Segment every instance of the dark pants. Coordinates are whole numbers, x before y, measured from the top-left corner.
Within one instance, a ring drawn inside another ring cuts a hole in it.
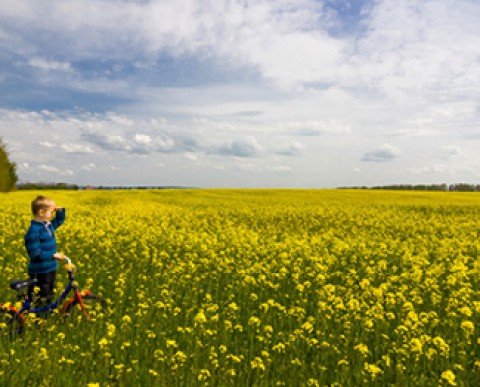
[[[40,288],[39,295],[40,299],[46,299],[47,304],[53,300],[54,296],[54,288],[56,276],[56,271],[46,273],[30,274],[30,279],[37,278],[37,283],[28,287],[28,294],[31,300],[34,292],[34,287],[36,286]]]

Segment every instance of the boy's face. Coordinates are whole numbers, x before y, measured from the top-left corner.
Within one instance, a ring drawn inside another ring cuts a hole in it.
[[[49,203],[44,203],[48,206],[47,207],[38,211],[37,218],[42,221],[50,221],[52,218],[54,214],[56,207],[56,206],[55,202],[51,201],[47,202]]]

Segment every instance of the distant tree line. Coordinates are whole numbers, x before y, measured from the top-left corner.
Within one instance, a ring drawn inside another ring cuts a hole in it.
[[[366,186],[338,187],[341,189],[362,189],[385,190],[407,190],[430,191],[440,191],[473,192],[480,192],[480,184],[457,183],[455,184],[429,184],[431,185],[425,184],[414,185],[408,184],[389,185],[381,186],[376,186],[370,187]]]
[[[170,189],[177,189],[186,188],[188,187],[174,186],[102,186],[104,185],[98,186],[89,185],[87,186],[81,186],[76,184],[62,183],[36,183],[29,182],[25,183],[21,183],[17,184],[17,189],[22,190],[137,190]]]
[[[374,189],[383,189],[406,190],[411,190],[432,191],[445,191],[449,190],[449,186],[446,184],[434,184],[428,185],[424,184],[414,185],[402,184],[404,185],[376,186],[371,188]]]
[[[0,192],[7,192],[15,189],[15,186],[18,180],[16,172],[16,164],[10,161],[7,147],[0,137]]]
[[[166,189],[187,189],[192,187],[176,186],[104,186],[100,185],[102,186],[97,186],[81,187],[81,189],[89,189],[110,190],[145,190]]]
[[[43,182],[35,183],[28,182],[24,183],[21,183],[17,184],[17,189],[20,190],[78,190],[79,186],[75,184],[63,183],[41,183]]]
[[[465,191],[476,192],[480,192],[480,184],[475,185],[471,184],[464,183],[460,183],[458,184],[453,184],[449,186],[449,191]]]
[[[62,183],[43,183],[20,183],[15,187],[19,190],[148,190],[171,189],[190,189],[195,187],[177,186],[102,186],[104,185],[96,186],[81,186],[76,184]],[[374,186],[370,187],[364,186],[338,187],[338,189],[353,189],[376,190],[396,190],[431,191],[469,192],[480,192],[480,184],[456,183],[458,184],[433,184],[429,185],[423,184],[416,185],[402,184],[396,185]]]

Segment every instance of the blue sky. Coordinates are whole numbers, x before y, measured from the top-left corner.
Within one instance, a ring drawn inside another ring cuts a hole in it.
[[[93,0],[75,1],[3,0],[0,5],[0,134],[8,144],[22,181],[62,181],[82,184],[125,185],[180,185],[210,187],[329,187],[355,185],[478,182],[480,163],[477,150],[480,139],[480,26],[480,2],[472,0],[339,1],[233,0],[123,1]]]

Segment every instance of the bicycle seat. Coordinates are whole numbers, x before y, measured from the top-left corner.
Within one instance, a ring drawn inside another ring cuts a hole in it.
[[[24,288],[34,284],[38,282],[39,281],[35,278],[34,279],[20,280],[11,281],[10,286],[13,290],[20,290]]]

